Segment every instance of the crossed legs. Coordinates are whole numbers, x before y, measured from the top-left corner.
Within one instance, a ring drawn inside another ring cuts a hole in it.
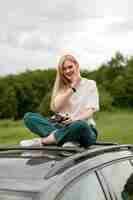
[[[52,123],[46,118],[43,117],[39,114],[30,112],[25,114],[24,119],[25,126],[32,132],[33,132],[41,137],[41,143],[44,145],[52,144],[56,144],[59,146],[63,145],[66,142],[79,142],[81,146],[87,147],[88,146],[95,143],[96,141],[96,130],[92,125],[88,125],[88,123],[84,121],[80,120],[70,123],[72,124],[62,126],[62,125],[55,123],[57,124]]]

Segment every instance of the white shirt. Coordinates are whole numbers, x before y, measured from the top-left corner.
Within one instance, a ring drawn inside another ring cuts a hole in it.
[[[87,108],[94,108],[97,112],[99,109],[99,98],[97,89],[96,84],[97,83],[93,80],[89,80],[85,78],[82,78],[79,84],[76,88],[76,93],[75,91],[69,99],[69,103],[64,107],[64,111],[59,113],[63,115],[67,113],[69,115],[73,117],[77,116],[81,111]],[[87,121],[90,125],[90,123],[94,125],[95,125],[95,122],[93,118],[88,118]]]

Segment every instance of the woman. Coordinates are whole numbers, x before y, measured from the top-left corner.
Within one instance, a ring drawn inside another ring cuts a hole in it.
[[[45,118],[40,115],[36,113],[26,113],[24,117],[24,122],[27,128],[31,131],[39,135],[41,137],[36,139],[24,141],[20,142],[22,146],[34,146],[39,144],[42,145],[56,144],[60,146],[67,142],[78,142],[81,146],[86,147],[95,143],[97,136],[97,132],[95,127],[95,123],[93,119],[93,113],[99,110],[99,103],[98,94],[95,81],[86,79],[81,77],[80,73],[79,64],[75,58],[71,55],[64,55],[60,60],[58,65],[56,78],[51,99],[51,109],[55,112],[64,116],[68,116],[60,123],[56,122],[52,122],[47,118]]]

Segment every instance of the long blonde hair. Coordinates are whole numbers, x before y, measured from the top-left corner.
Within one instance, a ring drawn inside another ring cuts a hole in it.
[[[56,110],[53,108],[55,108],[54,104],[54,100],[59,91],[63,89],[68,88],[70,84],[70,81],[65,78],[67,77],[64,77],[63,72],[63,66],[66,60],[68,60],[74,63],[77,67],[78,68],[79,68],[79,64],[75,58],[74,56],[68,54],[63,56],[60,59],[58,64],[56,77],[55,82],[53,88],[51,99],[50,106],[51,110],[55,111],[53,110]]]

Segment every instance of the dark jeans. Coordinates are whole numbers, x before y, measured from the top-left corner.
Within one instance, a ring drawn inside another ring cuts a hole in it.
[[[35,133],[41,137],[46,137],[51,134],[52,131],[54,135],[56,140],[57,145],[60,146],[64,144],[66,142],[79,142],[81,146],[86,147],[90,145],[95,144],[97,136],[97,131],[94,126],[90,125],[85,121],[83,120],[79,120],[66,125],[63,125],[59,123],[56,123],[50,122],[48,118],[44,118],[44,117],[37,113],[33,113],[29,112],[25,114],[24,119],[25,126],[31,131]]]

